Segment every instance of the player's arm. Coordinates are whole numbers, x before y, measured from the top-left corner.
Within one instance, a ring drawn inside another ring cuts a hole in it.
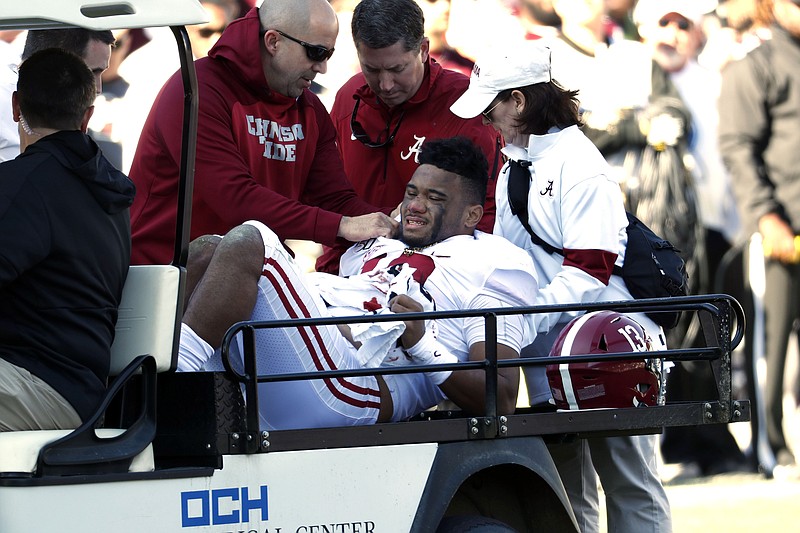
[[[440,388],[453,402],[466,411],[477,414],[484,414],[485,398],[485,377],[486,373],[482,370],[466,370],[451,373],[450,377],[440,384]],[[498,377],[498,391],[497,408],[498,414],[512,414],[516,406],[519,383],[519,368],[499,368]],[[483,361],[485,357],[486,342],[479,342],[470,346],[469,361]],[[511,347],[497,343],[497,359],[514,359],[519,357],[519,353]]]
[[[440,371],[433,370],[426,375],[453,401],[464,410],[471,413],[483,414],[485,404],[485,374],[484,370]],[[417,363],[434,365],[458,362],[458,358],[436,339],[431,331],[425,329],[424,321],[406,321],[406,328],[400,340],[406,351]],[[505,368],[498,371],[498,398],[497,409],[499,414],[510,414],[515,410],[519,383],[519,368]],[[522,317],[518,316],[498,317],[498,330],[509,338],[521,340],[524,327]],[[396,313],[422,311],[422,305],[405,295],[394,298],[390,303],[391,310]],[[470,344],[469,361],[484,361],[486,342],[481,340]],[[497,360],[515,358],[519,357],[518,349],[498,342],[497,349]],[[483,320],[480,318],[470,319],[469,330],[483,330]]]

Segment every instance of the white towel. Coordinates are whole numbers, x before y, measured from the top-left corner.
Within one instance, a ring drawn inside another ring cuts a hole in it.
[[[422,291],[417,281],[413,279],[414,268],[405,263],[398,273],[394,267],[391,271],[382,269],[345,278],[322,273],[310,273],[308,279],[314,285],[328,306],[329,313],[334,316],[351,316],[372,313],[378,315],[393,314],[389,309],[389,300],[398,295],[405,294],[422,304],[424,312],[434,310],[433,302]],[[385,364],[402,364],[407,361],[402,351],[396,348],[397,341],[406,328],[403,321],[372,323],[358,323],[350,325],[353,340],[361,343],[356,355],[363,366],[372,368]]]

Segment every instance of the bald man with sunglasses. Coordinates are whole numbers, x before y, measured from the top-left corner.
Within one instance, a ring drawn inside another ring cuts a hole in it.
[[[348,182],[335,143],[335,130],[325,107],[309,89],[315,76],[326,71],[339,28],[335,13],[326,0],[270,0],[229,25],[207,57],[196,61],[200,101],[191,238],[206,234],[223,234],[246,220],[254,219],[268,225],[281,239],[302,239],[330,245],[339,237],[349,241],[393,236],[398,224],[373,206],[361,200]],[[143,130],[130,172],[138,191],[131,213],[134,264],[169,263],[173,251],[180,155],[183,88],[179,75],[172,76],[157,97]]]

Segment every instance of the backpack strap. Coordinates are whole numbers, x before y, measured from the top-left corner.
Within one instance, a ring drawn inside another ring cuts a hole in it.
[[[509,160],[508,198],[512,213],[518,217],[523,226],[529,234],[533,243],[541,247],[550,254],[558,254],[563,255],[563,250],[555,247],[546,242],[533,231],[528,222],[528,199],[531,183],[531,172],[528,170],[531,165],[530,161],[523,161]]]
[[[562,249],[557,248],[546,242],[533,231],[529,224],[527,204],[531,181],[531,174],[528,169],[532,164],[528,161],[509,160],[508,198],[512,213],[518,217],[523,226],[529,234],[533,243],[541,247],[550,254],[564,255]],[[612,273],[619,276],[623,275],[622,267],[614,265]],[[631,214],[626,212],[630,226],[637,219]]]

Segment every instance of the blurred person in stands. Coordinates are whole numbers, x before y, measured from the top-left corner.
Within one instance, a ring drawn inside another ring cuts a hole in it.
[[[424,19],[424,28],[425,34],[429,41],[429,51],[431,56],[444,68],[458,71],[468,76],[470,76],[474,62],[461,54],[447,42],[446,34],[448,29],[451,0],[419,0],[418,4],[423,11]]]
[[[352,21],[352,32],[362,70],[354,76],[339,90],[331,114],[336,131],[336,140],[346,173],[355,190],[362,199],[376,206],[397,206],[402,199],[407,184],[419,164],[418,155],[423,144],[429,139],[463,136],[475,142],[490,163],[490,179],[483,218],[477,228],[490,233],[494,220],[494,177],[499,166],[501,138],[478,118],[467,120],[459,118],[450,111],[450,105],[467,89],[469,78],[458,72],[445,69],[431,58],[429,40],[424,34],[424,14],[415,0],[363,0],[355,8]],[[317,262],[317,270],[337,274],[339,259],[347,244],[341,241],[336,247],[327,249]]]
[[[59,30],[32,30],[27,32],[24,47],[20,57],[23,61],[38,51],[50,48],[61,48],[82,57],[94,75],[98,94],[102,91],[102,73],[108,68],[114,37],[111,31],[95,31],[78,28]],[[0,142],[0,161],[15,158],[20,152],[19,137],[11,113],[7,110],[11,104],[10,98],[6,100],[0,100],[0,108],[5,109],[0,115],[0,134],[2,138]],[[16,72],[13,67],[3,71],[3,75],[0,80],[5,79],[4,89],[0,89],[0,97],[4,92],[10,96],[16,85]]]
[[[724,255],[739,238],[740,225],[728,172],[724,167],[717,143],[718,118],[717,107],[720,85],[719,72],[701,67],[695,59],[704,39],[701,26],[703,14],[694,0],[639,0],[634,15],[638,30],[654,59],[665,71],[691,114],[691,137],[685,159],[692,174],[705,235],[698,265],[705,282],[706,292],[714,292],[717,270]],[[673,427],[665,430],[661,445],[662,457],[666,463],[696,464],[703,476],[746,469],[745,458],[726,425],[707,425],[695,427]],[[668,398],[678,401],[705,400],[715,397],[716,388],[709,362],[680,362],[671,370],[667,388]],[[705,345],[699,331],[695,331],[691,345]]]
[[[175,53],[176,45],[174,35],[168,27],[144,29],[146,42],[128,54],[121,62],[118,68],[118,75],[128,83],[129,87],[124,96],[111,102],[108,113],[103,115],[109,124],[110,137],[122,145],[122,171],[129,173],[144,124],[157,95],[166,81],[180,68],[180,61]],[[201,0],[201,4],[209,15],[209,23],[187,26],[187,30],[192,44],[192,53],[196,60],[205,57],[222,32],[234,18],[238,8],[237,0]]]
[[[19,140],[16,125],[12,118],[11,105],[11,96],[15,89],[17,77],[16,70],[20,60],[21,50],[12,43],[19,37],[20,31],[5,30],[0,32],[0,162],[12,159],[19,154]]]
[[[617,41],[625,39],[636,40],[640,39],[636,25],[633,19],[633,13],[634,7],[638,4],[637,0],[605,0],[605,7],[606,15],[604,20],[605,26],[605,33],[610,41]]]
[[[771,6],[761,0],[724,0],[716,10],[719,27],[713,32],[707,30],[707,39],[698,58],[698,62],[704,67],[721,71],[728,62],[742,58],[749,52],[771,36],[770,27],[772,20]]]
[[[520,0],[451,0],[449,23],[447,34],[448,42],[464,56],[472,60],[476,58],[485,47],[494,43],[499,39],[513,41],[518,40],[521,29],[517,17],[516,9]],[[498,31],[487,31],[495,28],[502,29],[502,33]]]
[[[515,12],[524,31],[524,38],[527,40],[534,40],[547,37],[555,37],[561,24],[561,19],[553,7],[553,0],[519,0],[519,4]]]
[[[800,0],[768,0],[772,15],[771,36],[740,60],[731,62],[724,68],[719,106],[719,142],[724,161],[731,174],[740,213],[748,233],[760,232],[765,260],[765,328],[766,376],[765,393],[767,438],[780,466],[795,466],[795,458],[787,443],[783,425],[783,394],[788,341],[795,322],[800,316],[800,147]]]

